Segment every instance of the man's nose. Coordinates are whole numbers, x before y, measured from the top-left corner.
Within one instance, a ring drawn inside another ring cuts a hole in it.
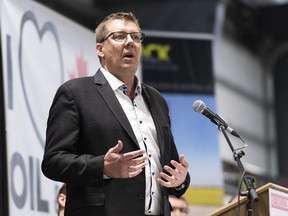
[[[134,40],[133,40],[131,35],[129,34],[128,33],[126,40],[126,42],[131,41],[129,42],[134,42]]]
[[[125,45],[130,47],[134,47],[134,41],[131,36],[132,35],[128,34],[125,42]]]

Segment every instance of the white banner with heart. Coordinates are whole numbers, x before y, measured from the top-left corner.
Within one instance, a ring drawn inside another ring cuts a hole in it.
[[[47,116],[56,90],[61,83],[71,78],[95,74],[100,65],[95,48],[95,39],[93,30],[88,30],[45,7],[31,0],[1,0],[1,30],[5,100],[5,109],[7,137],[7,154],[9,197],[9,216],[27,215],[31,216],[50,215],[55,215],[58,207],[56,197],[61,183],[53,182],[43,176],[40,167],[43,153]]]

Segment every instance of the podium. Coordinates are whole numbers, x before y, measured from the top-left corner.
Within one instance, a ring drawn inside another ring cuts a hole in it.
[[[280,208],[282,208],[282,213],[278,215],[288,215],[288,209],[287,205],[288,201],[288,189],[284,187],[271,183],[267,183],[267,184],[257,189],[256,192],[259,198],[259,201],[254,203],[253,206],[253,215],[256,216],[273,216],[268,212],[270,212],[269,193],[269,189],[271,189],[282,194],[282,195],[283,196],[279,195],[280,199],[284,198],[283,199],[281,203],[281,200],[273,199],[275,200],[275,205],[279,205]],[[247,202],[247,197],[240,197],[239,205],[238,202],[238,198],[236,198],[230,203],[220,208],[209,214],[207,215],[210,216],[238,216],[239,207],[240,204],[240,213],[239,215],[244,216],[248,215],[247,212],[246,206]],[[279,214],[274,214],[277,215]]]

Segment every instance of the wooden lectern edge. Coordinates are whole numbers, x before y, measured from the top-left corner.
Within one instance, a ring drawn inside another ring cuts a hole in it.
[[[272,183],[268,183],[260,187],[256,190],[257,193],[261,193],[265,191],[270,188],[275,189],[279,191],[281,191],[285,193],[288,193],[288,189],[282,186]]]
[[[270,188],[286,193],[288,193],[288,189],[282,186],[277,185],[273,183],[270,182],[262,186],[257,189],[256,190],[257,195],[258,195],[266,191]],[[227,209],[231,209],[237,206],[238,204],[238,197],[234,199],[234,200],[227,204],[223,206],[218,209],[217,209],[211,213],[210,213],[206,216],[218,216],[224,213]],[[241,206],[242,203],[247,201],[247,197],[245,197],[241,196],[239,201]]]

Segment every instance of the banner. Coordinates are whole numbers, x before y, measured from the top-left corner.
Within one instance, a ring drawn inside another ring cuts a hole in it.
[[[288,194],[283,192],[279,191],[269,188],[269,215],[272,216],[283,216],[288,215]]]
[[[9,216],[30,215],[28,216],[56,215],[57,207],[56,195],[61,184],[47,179],[41,172],[41,163],[43,155],[46,125],[49,109],[57,87],[67,79],[94,74],[99,67],[99,62],[95,47],[95,39],[93,31],[88,30],[31,0],[1,0],[1,29],[3,64],[7,145],[7,156],[9,196]]]

